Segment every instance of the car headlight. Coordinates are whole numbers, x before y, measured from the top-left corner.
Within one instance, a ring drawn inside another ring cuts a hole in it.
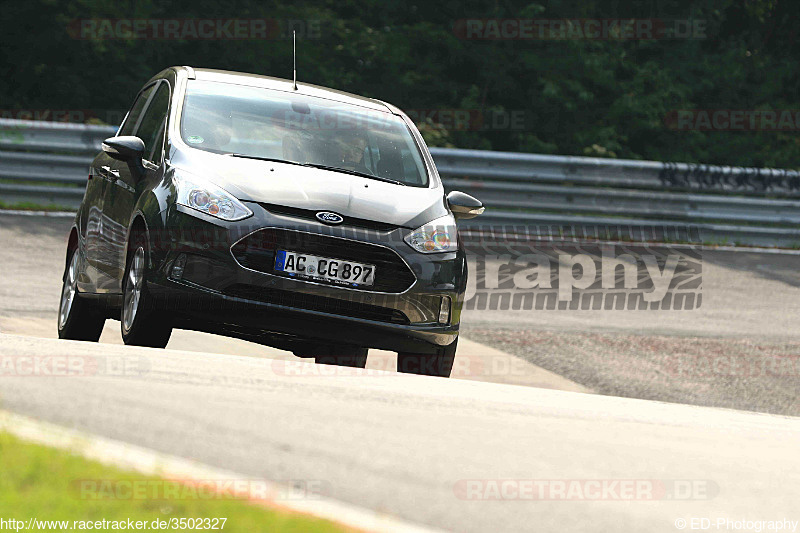
[[[450,215],[445,215],[424,225],[410,233],[404,238],[405,242],[418,251],[422,253],[435,253],[456,251],[458,247],[457,236],[457,229],[454,218]]]
[[[237,221],[249,217],[254,213],[225,190],[199,177],[182,172],[175,172],[175,179],[177,190],[177,203],[190,208],[226,221]]]

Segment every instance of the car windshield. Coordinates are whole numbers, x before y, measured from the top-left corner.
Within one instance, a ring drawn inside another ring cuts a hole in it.
[[[195,148],[216,153],[284,161],[333,169],[413,186],[428,186],[427,174],[420,152],[405,122],[394,114],[320,98],[261,88],[224,83],[192,80],[188,85],[181,118],[181,134],[184,142]]]

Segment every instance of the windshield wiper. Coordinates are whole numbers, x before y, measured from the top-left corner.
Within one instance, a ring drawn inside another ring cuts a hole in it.
[[[224,155],[233,157],[253,159],[257,160],[283,163],[301,166],[321,169],[350,174],[366,178],[390,183],[405,186],[406,184],[400,181],[353,170],[332,166],[314,163],[301,163],[294,161],[277,158],[257,156],[253,155],[237,153],[228,153]]]
[[[273,162],[277,162],[295,165],[304,166],[303,164],[295,161],[287,160],[278,158],[266,157],[245,154],[235,153],[228,153],[224,155],[232,157],[253,159],[257,160]]]
[[[339,167],[313,163],[304,163],[303,166],[304,166],[345,173],[384,182],[405,186],[406,184],[400,181],[375,175]]]

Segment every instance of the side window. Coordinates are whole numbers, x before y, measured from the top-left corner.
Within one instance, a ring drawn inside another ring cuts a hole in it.
[[[142,117],[141,122],[135,134],[144,141],[146,158],[156,163],[160,163],[162,155],[161,148],[163,145],[163,135],[169,107],[169,100],[170,96],[169,87],[166,83],[161,83]]]
[[[141,114],[153,90],[153,85],[142,92],[135,101],[119,133],[120,136],[125,136],[132,135]]]
[[[149,155],[146,158],[155,164],[160,165],[163,155],[163,148],[165,128],[166,116],[165,116],[157,138],[153,145],[153,148]]]

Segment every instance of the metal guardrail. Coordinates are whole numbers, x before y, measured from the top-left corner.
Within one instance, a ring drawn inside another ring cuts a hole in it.
[[[476,178],[483,180],[498,180],[546,183],[568,183],[578,185],[664,190],[669,189],[730,192],[741,192],[755,195],[773,193],[800,196],[800,172],[793,170],[748,168],[695,164],[563,156],[439,148],[432,148],[432,152],[440,174]]]
[[[0,149],[21,149],[33,151],[80,153],[85,154],[92,154],[98,152],[100,142],[116,132],[116,127],[36,121],[28,121],[5,119],[0,119]]]
[[[506,225],[524,227],[551,228],[540,232],[557,234],[567,228],[635,228],[658,227],[671,231],[692,226],[701,241],[714,243],[793,247],[800,246],[800,173],[793,170],[739,168],[701,165],[437,148],[432,148],[432,153],[447,190],[458,189],[480,198],[487,207],[486,213],[477,219],[467,222],[467,226]],[[103,139],[114,134],[115,128],[109,127],[0,119],[0,200],[6,203],[26,201],[75,208],[81,202],[91,155],[97,152]]]
[[[487,207],[486,213],[474,221],[474,225],[511,225],[532,228],[539,234],[579,233],[622,236],[647,233],[665,235],[693,235],[702,242],[734,245],[800,247],[800,172],[793,170],[745,168],[690,164],[438,148],[431,148],[432,154],[446,187],[461,190],[480,198]]]

